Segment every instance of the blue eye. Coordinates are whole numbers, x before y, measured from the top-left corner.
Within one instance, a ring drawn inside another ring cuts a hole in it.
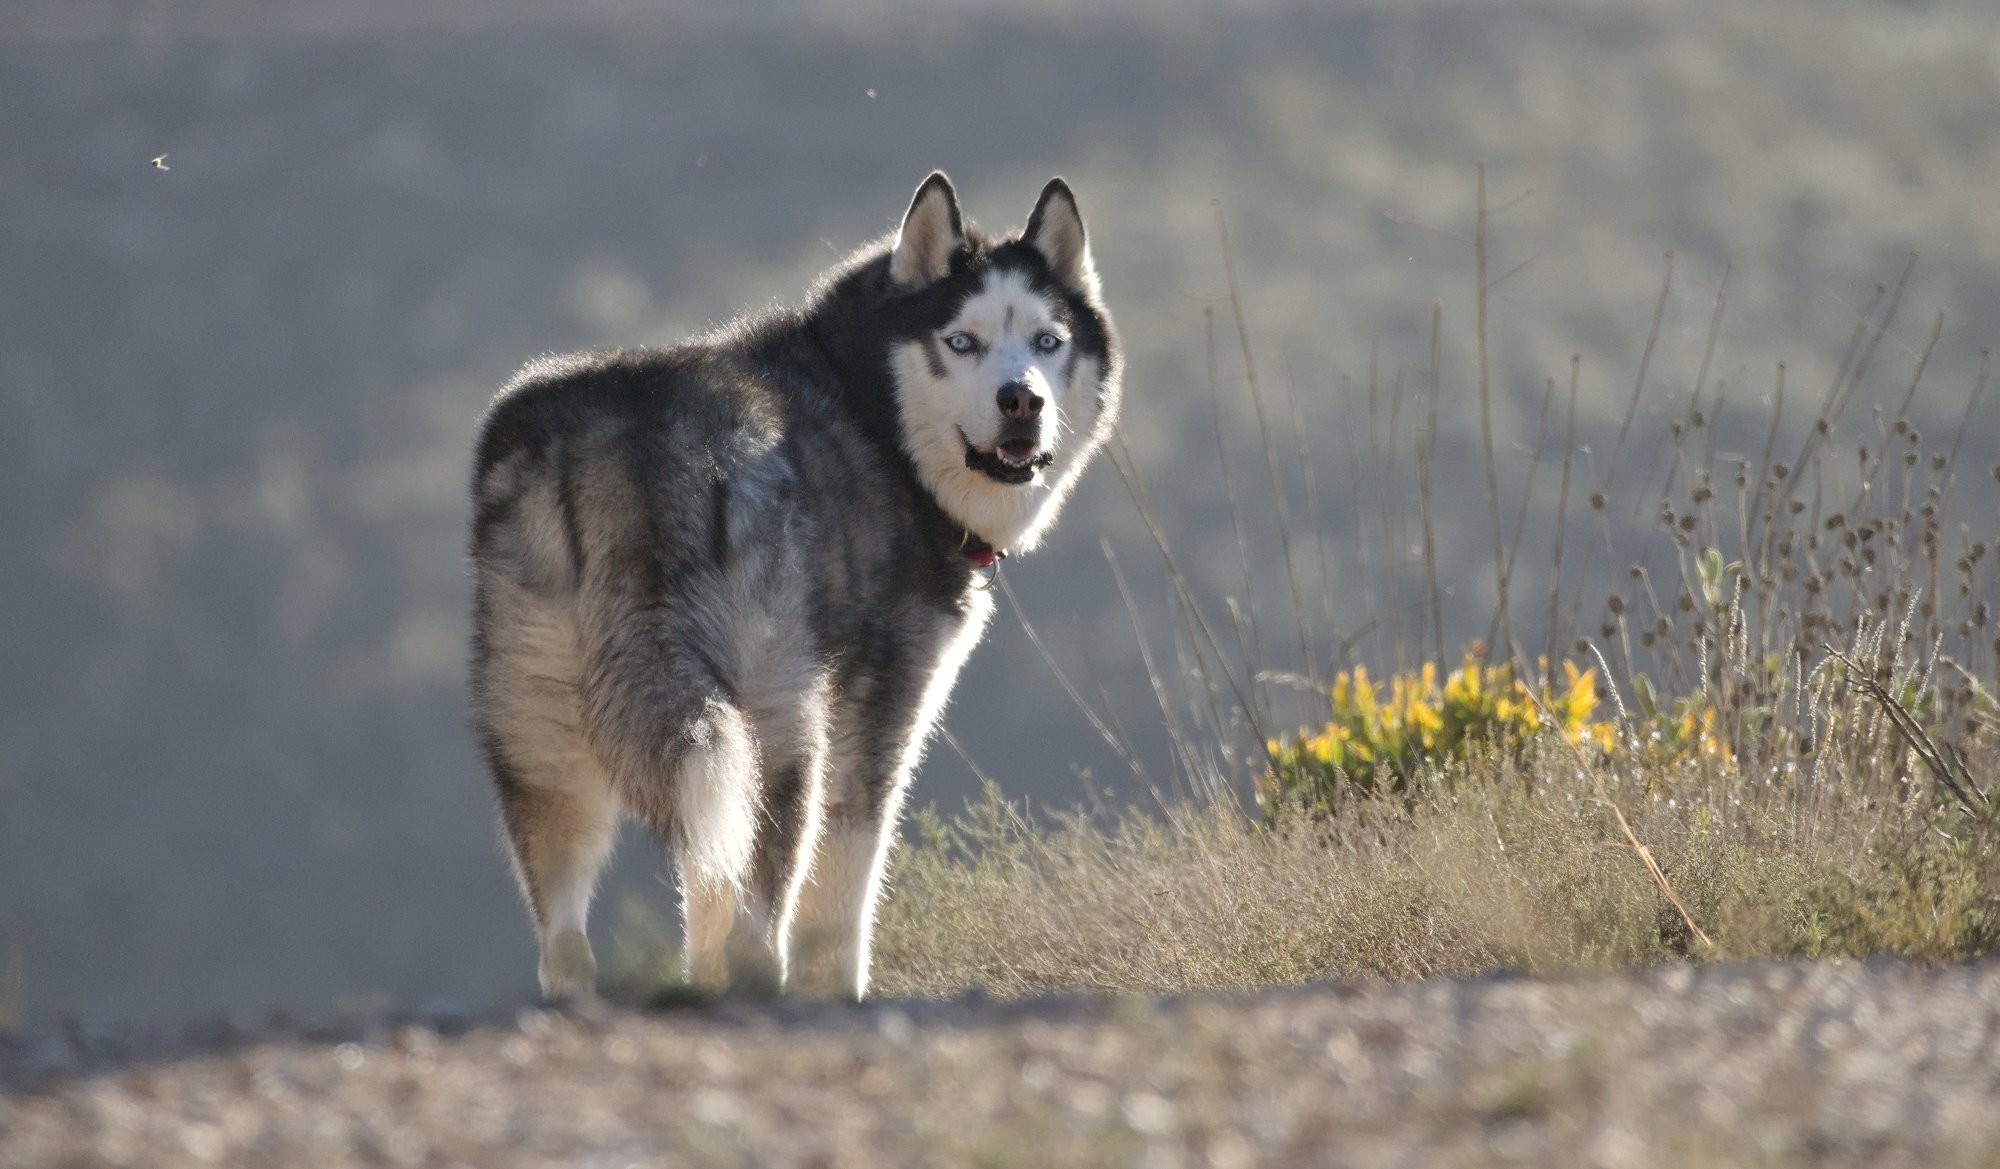
[[[1054,333],[1045,331],[1038,334],[1034,340],[1035,347],[1039,352],[1050,353],[1060,348],[1064,342],[1062,337]]]
[[[975,339],[967,332],[956,332],[945,336],[944,341],[947,347],[953,352],[963,354],[972,352],[976,346]]]

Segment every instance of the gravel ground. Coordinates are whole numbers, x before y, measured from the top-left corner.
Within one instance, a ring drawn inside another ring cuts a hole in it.
[[[856,1007],[721,1002],[651,1012],[605,1007],[480,1020],[381,1021],[342,1032],[211,1030],[166,1042],[118,1033],[0,1041],[0,1166],[479,1166],[669,1166],[1246,1165],[2000,1166],[2000,960],[1944,969],[1892,963],[1707,966],[1547,981],[1496,978],[1161,1000],[1067,997],[1024,1002],[877,1003]]]

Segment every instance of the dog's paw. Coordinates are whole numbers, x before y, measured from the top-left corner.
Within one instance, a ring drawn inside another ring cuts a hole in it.
[[[557,1002],[588,997],[595,993],[596,963],[587,938],[579,931],[568,931],[555,936],[544,945],[539,968],[540,989],[546,1001]]]

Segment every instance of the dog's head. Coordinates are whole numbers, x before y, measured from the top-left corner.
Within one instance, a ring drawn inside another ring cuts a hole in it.
[[[939,502],[964,527],[999,548],[1029,549],[1048,526],[1078,474],[1110,430],[1119,394],[1115,343],[1081,216],[1069,187],[1059,177],[1047,183],[1020,233],[990,242],[964,222],[951,182],[939,171],[920,185],[887,255],[891,318],[896,322],[889,354],[905,449]]]

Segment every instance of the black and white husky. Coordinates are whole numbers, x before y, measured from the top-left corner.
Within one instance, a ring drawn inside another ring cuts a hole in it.
[[[865,995],[874,909],[903,794],[957,673],[992,613],[981,584],[998,557],[1035,546],[1112,425],[1119,397],[1119,358],[1081,218],[1067,184],[1050,181],[1020,234],[991,239],[963,220],[951,182],[936,172],[920,185],[899,230],[826,274],[799,309],[750,318],[678,347],[554,357],[531,364],[496,399],[479,433],[473,482],[475,601],[471,696],[518,877],[538,933],[541,990],[553,998],[590,991],[596,966],[584,932],[588,908],[622,813],[640,817],[674,852],[683,902],[689,975],[699,987],[784,986],[825,997]]]

